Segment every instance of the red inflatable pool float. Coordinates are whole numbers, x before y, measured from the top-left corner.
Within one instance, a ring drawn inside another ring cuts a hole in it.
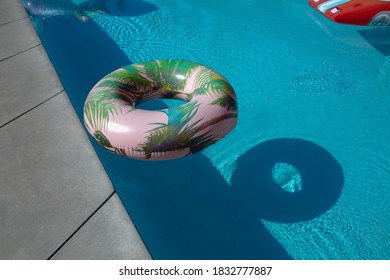
[[[358,25],[385,26],[390,26],[390,0],[310,0],[308,4],[323,14],[328,18],[338,23]]]

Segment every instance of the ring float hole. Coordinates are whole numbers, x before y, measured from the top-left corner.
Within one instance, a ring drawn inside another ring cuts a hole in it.
[[[302,190],[302,181],[300,172],[292,165],[288,163],[276,163],[273,168],[272,171],[272,178],[275,183],[280,187],[286,191],[293,193],[298,192]]]
[[[188,102],[182,100],[176,99],[167,99],[162,98],[160,99],[154,99],[148,100],[141,102],[135,106],[137,109],[148,110],[160,110],[178,106],[179,106]]]

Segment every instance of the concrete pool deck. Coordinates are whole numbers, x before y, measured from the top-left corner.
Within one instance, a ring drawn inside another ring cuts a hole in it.
[[[0,259],[151,259],[150,255],[137,232],[113,187],[95,152],[37,35],[22,5],[20,0],[0,0],[0,156],[1,160],[0,175]]]

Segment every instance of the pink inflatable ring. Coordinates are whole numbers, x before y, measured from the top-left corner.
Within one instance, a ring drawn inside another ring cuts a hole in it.
[[[130,65],[119,69],[109,74],[97,83],[88,95],[84,107],[84,122],[88,131],[100,145],[112,152],[119,155],[135,159],[164,160],[183,157],[200,151],[221,139],[233,129],[237,121],[237,105],[235,93],[232,87],[220,74],[205,66],[194,62],[179,60],[159,60]],[[138,109],[136,105],[148,100],[161,98],[178,99],[187,102],[181,105],[155,111]]]

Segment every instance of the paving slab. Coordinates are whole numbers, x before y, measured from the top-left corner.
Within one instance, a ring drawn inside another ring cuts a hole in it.
[[[29,18],[25,18],[19,20],[8,23],[9,24],[0,25],[0,36],[1,40],[0,49],[0,61],[13,56],[31,48],[40,44],[40,41],[33,27]]]
[[[0,127],[11,120],[63,90],[63,87],[42,46],[38,46],[27,51],[0,62]]]
[[[86,260],[90,259],[95,260],[113,260],[125,259],[150,260],[151,257],[131,220],[117,194],[115,194],[74,236],[52,259],[72,260],[77,259],[82,260]]]
[[[27,14],[20,0],[0,0],[0,25],[24,18],[26,18]]]
[[[45,259],[53,253],[113,192],[113,187],[97,157],[95,152],[74,111],[66,94],[63,92],[23,116],[0,128],[0,156],[1,160],[0,173],[0,259]]]

